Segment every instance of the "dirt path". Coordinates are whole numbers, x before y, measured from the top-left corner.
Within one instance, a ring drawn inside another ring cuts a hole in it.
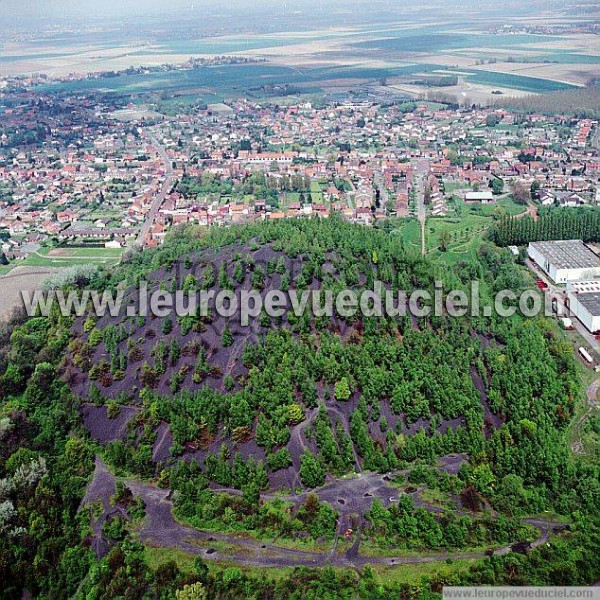
[[[428,160],[422,159],[417,161],[416,172],[416,185],[417,217],[420,224],[421,242],[421,254],[425,256],[426,252],[425,226],[426,222],[425,193],[426,184],[425,181],[425,177],[429,172],[430,166]]]
[[[200,554],[209,559],[228,561],[240,564],[267,567],[322,566],[329,564],[336,566],[355,567],[367,564],[417,564],[435,562],[451,559],[481,558],[487,555],[483,552],[449,553],[444,552],[423,556],[374,557],[360,555],[359,550],[363,522],[362,521],[353,544],[343,556],[334,551],[307,551],[287,548],[240,535],[229,534],[197,530],[176,522],[172,515],[172,502],[168,499],[169,491],[157,488],[138,482],[127,483],[134,494],[141,496],[146,504],[146,518],[140,530],[140,539],[145,543],[162,547],[178,548],[193,554]],[[542,520],[529,519],[525,521],[540,529],[540,536],[532,545],[537,546],[546,542],[553,525]],[[497,550],[496,553],[510,553],[510,545]],[[230,547],[222,551],[217,547],[224,543]],[[210,542],[215,542],[215,547],[211,547]]]
[[[38,251],[30,253],[42,259],[57,262],[62,262],[90,260],[117,263],[120,261],[120,257],[98,256],[92,255],[78,256],[74,255],[54,254],[55,250],[51,250],[48,254],[43,254]]]
[[[23,266],[19,267],[15,267],[12,271],[7,274],[2,276],[1,279],[4,280],[27,277],[27,276],[46,275],[50,275],[56,273],[56,269],[52,268],[34,267],[30,267]]]
[[[310,409],[307,413],[307,418],[292,429],[290,437],[290,442],[294,442],[297,446],[303,452],[309,449],[303,437],[303,434],[307,427],[311,425],[317,415],[319,410],[318,408],[313,408],[315,409]]]
[[[31,298],[35,291],[40,289],[43,281],[49,276],[57,272],[56,268],[33,267],[21,265],[14,268],[6,274],[0,277],[0,283],[2,286],[2,292],[0,295],[0,320],[9,319],[13,311],[20,307],[24,307],[22,292],[26,292]]]
[[[575,430],[578,439],[572,442],[570,446],[572,453],[579,455],[585,455],[584,446],[580,436],[581,429],[586,420],[588,419],[591,414],[598,406],[598,392],[600,385],[600,377],[590,384],[586,390],[586,396],[589,407],[578,420],[574,427],[574,432]]]
[[[457,553],[439,553],[423,556],[374,557],[360,555],[359,549],[364,521],[362,517],[353,545],[343,555],[336,552],[348,514],[355,513],[357,508],[351,501],[351,496],[346,496],[347,503],[340,505],[336,502],[340,485],[344,486],[344,481],[333,482],[318,489],[320,499],[340,508],[338,530],[331,549],[323,551],[307,551],[288,548],[251,538],[243,534],[238,535],[200,530],[178,523],[172,515],[173,506],[168,489],[162,489],[137,481],[127,481],[126,485],[146,502],[146,516],[139,530],[140,541],[152,546],[176,548],[214,560],[228,561],[244,565],[266,567],[323,566],[330,564],[336,566],[355,567],[367,564],[416,564],[443,561],[448,559],[481,558],[485,556],[485,552]],[[105,553],[107,546],[101,535],[101,525],[111,507],[108,499],[114,492],[115,478],[98,456],[94,474],[80,507],[99,502],[103,504],[105,514],[93,525],[94,548]],[[362,489],[371,489],[374,495],[382,491],[378,486],[385,476],[374,474],[366,474],[347,482],[358,482]],[[540,530],[540,536],[531,544],[535,547],[545,543],[555,525],[540,519],[523,519]],[[308,493],[281,498],[301,501]],[[495,551],[496,555],[511,552],[510,545]],[[221,550],[223,543],[229,547]],[[369,498],[367,491],[362,498]]]
[[[232,372],[246,345],[246,341],[245,337],[241,337],[236,340],[231,350],[227,364],[225,370],[225,375],[231,375]]]

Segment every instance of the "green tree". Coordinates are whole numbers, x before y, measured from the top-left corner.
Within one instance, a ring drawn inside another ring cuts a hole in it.
[[[336,400],[346,401],[350,398],[351,392],[348,381],[347,377],[343,377],[334,385],[334,392]]]
[[[232,345],[234,343],[234,339],[232,334],[230,330],[229,324],[227,323],[222,333],[221,340],[222,344],[224,347],[228,347]]]
[[[494,195],[498,195],[502,193],[504,188],[504,182],[501,178],[495,177],[494,177],[491,182],[492,192]]]
[[[445,253],[448,249],[450,242],[450,232],[446,229],[444,229],[440,231],[438,242],[439,240],[439,244],[440,250]]]
[[[313,488],[323,485],[325,478],[325,472],[317,457],[313,453],[307,450],[301,455],[301,463],[299,475],[302,482],[306,487]]]
[[[203,584],[199,582],[191,584],[186,585],[181,589],[175,591],[175,596],[176,600],[208,600],[208,595],[206,590]]]

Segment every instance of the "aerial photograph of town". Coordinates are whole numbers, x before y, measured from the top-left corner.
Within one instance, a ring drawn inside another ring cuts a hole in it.
[[[596,0],[422,1],[390,0],[0,0],[0,599],[315,600],[600,599],[600,2]]]

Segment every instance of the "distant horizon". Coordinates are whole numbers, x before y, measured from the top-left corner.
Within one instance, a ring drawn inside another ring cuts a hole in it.
[[[559,0],[540,0],[523,5],[515,1],[503,4],[501,8],[496,3],[489,0],[460,1],[450,6],[440,0],[434,0],[417,6],[407,1],[390,5],[382,0],[368,2],[364,0],[307,0],[300,2],[284,2],[269,0],[258,5],[251,0],[231,0],[223,2],[215,0],[174,0],[167,2],[163,0],[108,0],[102,3],[95,0],[59,0],[49,3],[38,0],[4,0],[0,17],[0,22],[21,26],[27,22],[38,24],[41,20],[54,22],[72,19],[127,19],[143,17],[166,17],[170,19],[197,19],[200,28],[204,17],[210,20],[221,17],[225,20],[220,25],[226,29],[230,17],[251,17],[286,16],[291,24],[298,17],[305,17],[317,12],[320,17],[331,16],[334,21],[330,24],[335,26],[335,17],[345,13],[357,21],[372,22],[430,13],[432,17],[453,13],[458,17],[462,14],[471,12],[476,5],[482,17],[497,15],[503,11],[506,18],[513,18],[536,10],[540,14],[549,11],[566,10],[569,3]],[[269,22],[262,22],[264,26],[269,27]]]

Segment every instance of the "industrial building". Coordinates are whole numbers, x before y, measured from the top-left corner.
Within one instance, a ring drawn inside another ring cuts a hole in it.
[[[592,333],[600,332],[600,280],[594,280],[592,281],[580,281],[568,283],[566,288],[568,306],[572,314],[577,317],[582,324]]]
[[[600,279],[600,260],[596,254],[580,240],[562,240],[558,241],[550,241],[530,242],[528,248],[528,256],[556,283],[566,283],[570,281]]]

